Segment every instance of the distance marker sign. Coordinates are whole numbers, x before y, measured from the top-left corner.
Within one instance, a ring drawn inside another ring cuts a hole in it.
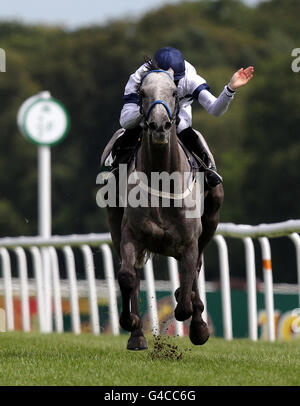
[[[69,116],[64,106],[57,100],[52,97],[49,92],[45,91],[37,95],[33,96],[25,101],[22,105],[18,113],[18,118],[17,120],[19,128],[23,135],[32,142],[39,145],[54,145],[62,141],[67,134],[70,126]]]
[[[38,159],[38,227],[39,235],[43,238],[50,238],[52,233],[51,178],[51,147],[57,144],[63,140],[67,134],[70,126],[69,116],[65,108],[59,101],[52,97],[49,91],[43,91],[25,100],[19,109],[17,116],[17,124],[20,131],[25,138],[37,145]],[[51,260],[48,250],[41,248],[41,262],[42,270],[41,274],[42,286],[42,298],[38,313],[42,315],[40,322],[41,331],[47,333],[53,330],[52,320],[51,299]],[[26,329],[30,330],[30,322],[28,317]]]

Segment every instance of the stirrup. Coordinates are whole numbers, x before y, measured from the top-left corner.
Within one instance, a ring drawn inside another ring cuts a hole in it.
[[[205,170],[205,172],[208,172],[209,174],[213,174],[213,176],[217,178],[220,182],[223,182],[223,179],[221,175],[219,175],[215,169],[207,167]]]
[[[218,184],[223,183],[223,180],[221,176],[214,170],[210,168],[205,171],[205,177],[207,185],[210,189],[216,187]]]
[[[203,167],[205,174],[205,178],[207,185],[210,189],[215,187],[216,186],[221,183],[223,183],[223,178],[217,173],[216,168],[213,167],[211,163],[210,166],[207,166],[203,160],[195,153],[193,152],[194,155],[198,162]]]

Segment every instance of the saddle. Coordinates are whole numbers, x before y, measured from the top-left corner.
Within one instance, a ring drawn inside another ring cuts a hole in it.
[[[106,180],[107,180],[111,173],[118,174],[118,164],[124,164],[131,165],[136,157],[141,141],[141,136],[142,130],[140,127],[130,130],[129,143],[126,135],[126,141],[122,142],[122,137],[126,130],[122,128],[115,132],[113,136],[107,144],[101,157],[101,163],[100,171]],[[196,172],[205,172],[204,191],[211,189],[208,179],[211,170],[203,158],[196,155],[188,145],[185,145],[179,137],[178,141],[186,156],[189,163],[193,179]],[[202,144],[206,148],[207,157],[214,166],[215,164],[214,159],[209,149],[205,140],[199,131],[193,130],[198,136]]]
[[[115,161],[115,150],[119,148],[117,146],[119,138],[123,136],[125,129],[122,128],[116,131],[106,146],[102,154],[100,164],[101,170],[107,171],[111,169],[114,161]],[[186,155],[188,160],[193,168],[193,169],[197,168],[200,172],[208,169],[206,163],[178,138],[178,141]],[[124,156],[121,163],[131,164],[137,151],[140,144],[139,138],[133,145],[125,146],[127,147],[122,146],[123,151],[125,151]],[[204,138],[199,131],[194,130],[200,139],[206,150],[210,160],[215,164],[213,156],[210,151]],[[138,138],[138,133],[135,137]]]

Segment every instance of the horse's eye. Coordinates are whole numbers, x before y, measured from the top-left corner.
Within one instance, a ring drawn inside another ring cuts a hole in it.
[[[174,91],[172,96],[175,97],[177,96],[177,91]]]

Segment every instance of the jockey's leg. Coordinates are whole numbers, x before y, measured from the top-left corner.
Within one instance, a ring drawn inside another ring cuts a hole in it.
[[[222,182],[222,177],[217,173],[216,168],[214,164],[211,160],[207,151],[200,138],[197,134],[192,128],[193,127],[189,127],[179,132],[178,136],[185,146],[197,155],[204,163],[208,169],[204,168],[206,181],[207,184],[210,189],[213,188]]]
[[[138,126],[131,129],[126,129],[123,135],[120,136],[116,141],[112,149],[112,156],[114,160],[112,164],[112,168],[117,168],[120,163],[129,163],[132,158],[137,144],[142,132],[142,127]]]

